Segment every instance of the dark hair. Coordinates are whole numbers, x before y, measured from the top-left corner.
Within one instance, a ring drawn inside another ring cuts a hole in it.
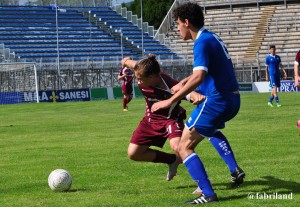
[[[195,27],[200,29],[200,28],[204,26],[204,15],[201,7],[196,3],[193,3],[189,2],[178,6],[178,7],[173,10],[173,16],[176,22],[178,18],[182,21],[185,21],[185,19],[189,20],[190,23]]]
[[[270,45],[270,47],[268,48],[272,49],[272,48],[276,49],[275,45]]]
[[[138,71],[145,77],[147,77],[154,74],[159,74],[160,72],[160,67],[158,61],[156,60],[156,56],[153,54],[149,54],[148,56],[142,59],[135,65],[134,70],[134,71]]]

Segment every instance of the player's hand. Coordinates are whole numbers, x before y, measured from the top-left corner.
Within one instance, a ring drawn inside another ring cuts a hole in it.
[[[158,111],[158,110],[170,107],[172,104],[170,100],[168,99],[169,100],[165,100],[157,102],[152,105],[151,110],[152,113]]]
[[[131,60],[131,57],[127,57],[123,58],[121,62],[122,66],[122,68],[126,67],[125,63],[127,60]]]
[[[184,85],[180,82],[179,83],[175,85],[171,88],[171,92],[174,94],[178,92]]]
[[[192,104],[196,105],[202,102],[206,99],[206,96],[203,95],[199,93],[193,91],[193,92],[190,93],[190,97]]]
[[[269,81],[269,79],[267,75],[266,77],[266,81]]]

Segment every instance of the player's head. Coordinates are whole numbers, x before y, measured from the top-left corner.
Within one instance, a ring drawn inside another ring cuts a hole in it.
[[[189,2],[178,6],[178,7],[173,10],[173,16],[178,25],[178,31],[180,35],[184,40],[191,39],[191,36],[188,29],[192,27],[198,29],[202,28],[204,25],[204,15],[201,7],[196,3],[193,3]]]
[[[270,45],[269,49],[271,54],[274,55],[275,55],[276,50],[276,46],[274,45]]]
[[[134,68],[135,75],[136,79],[144,85],[151,85],[151,78],[154,77],[158,76],[160,72],[160,67],[155,55],[151,54],[137,62]],[[149,81],[149,84],[148,83]]]

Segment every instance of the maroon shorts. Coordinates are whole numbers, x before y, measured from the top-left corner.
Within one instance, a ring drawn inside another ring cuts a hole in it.
[[[132,84],[123,84],[122,87],[122,93],[125,95],[132,95],[133,91],[133,87]]]
[[[130,143],[136,144],[138,145],[155,146],[160,147],[162,148],[167,138],[171,139],[177,137],[181,137],[184,126],[183,120],[177,121],[173,119],[163,120],[154,120],[148,121],[149,117],[144,117],[136,129],[133,133]]]

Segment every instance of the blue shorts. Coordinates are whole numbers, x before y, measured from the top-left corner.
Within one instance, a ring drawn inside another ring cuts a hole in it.
[[[279,87],[281,86],[280,81],[280,73],[279,75],[273,74],[275,75],[269,75],[270,85],[271,88],[276,87],[274,86]]]
[[[234,117],[238,113],[240,106],[240,94],[227,93],[229,94],[216,95],[208,97],[194,109],[190,116],[185,125],[190,130],[193,126],[197,131],[198,133],[205,137],[213,137],[214,133],[219,129],[225,128],[225,123]]]

